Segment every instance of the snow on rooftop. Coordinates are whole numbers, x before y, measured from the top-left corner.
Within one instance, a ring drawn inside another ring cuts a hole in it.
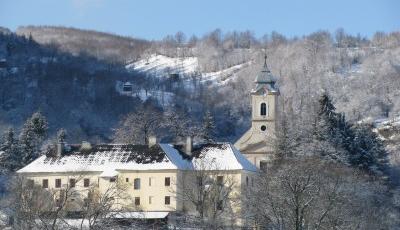
[[[176,168],[189,170],[193,169],[193,167],[192,163],[188,160],[183,158],[182,154],[171,144],[160,144],[160,146],[167,155],[170,161],[178,167]]]
[[[105,169],[99,176],[104,178],[108,178],[115,177],[119,174],[118,171],[117,171],[114,169]]]
[[[120,219],[163,219],[167,217],[169,213],[170,212],[160,211],[150,211],[146,212],[126,212],[110,213],[110,217]]]
[[[18,171],[19,173],[32,172],[82,172],[102,172],[108,169],[123,170],[149,170],[172,169],[177,169],[176,164],[175,166],[161,150],[154,149],[150,151],[144,145],[122,145],[101,145],[97,147],[89,154],[79,152],[75,152],[69,155],[66,155],[60,158],[43,155],[28,165]]]
[[[193,159],[193,165],[195,169],[200,170],[240,170],[253,171],[255,172],[259,170],[243,156],[232,144],[228,143],[223,143],[202,148],[198,156]]]
[[[210,168],[202,168],[206,170],[236,170],[257,171],[257,168],[253,165],[230,143],[219,143],[215,144],[208,144],[197,146],[193,151],[192,156],[187,155],[171,144],[160,144],[150,148],[146,145],[100,145],[94,146],[92,150],[88,152],[82,152],[74,150],[66,154],[62,157],[43,155],[17,172],[21,173],[58,172],[99,172],[101,177],[113,177],[118,175],[118,171],[123,170],[158,170],[173,169],[188,170],[201,169],[199,166],[205,162],[210,162]]]

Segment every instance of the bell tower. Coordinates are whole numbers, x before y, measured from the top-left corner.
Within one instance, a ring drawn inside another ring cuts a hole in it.
[[[279,95],[279,91],[275,84],[276,80],[270,71],[267,64],[267,57],[265,54],[264,61],[264,65],[262,69],[255,79],[255,86],[251,92],[251,105],[252,109],[251,128],[235,143],[235,147],[239,149],[250,161],[258,167],[262,166],[262,164],[270,161],[273,157],[273,145],[272,141],[275,130],[277,115],[277,101]]]
[[[277,97],[279,92],[275,85],[276,80],[272,75],[267,65],[267,56],[265,56],[264,66],[260,73],[255,80],[255,88],[251,91],[252,113],[252,129],[266,135],[266,134],[275,132],[275,121],[276,117]]]

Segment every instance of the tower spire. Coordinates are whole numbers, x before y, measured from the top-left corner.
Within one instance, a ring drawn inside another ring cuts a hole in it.
[[[264,68],[268,68],[267,65],[267,55],[265,51],[264,60]]]

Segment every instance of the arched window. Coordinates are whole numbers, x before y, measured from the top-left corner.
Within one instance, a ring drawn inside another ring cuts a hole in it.
[[[267,114],[267,108],[266,103],[261,103],[261,111],[260,112],[261,116],[266,116]]]

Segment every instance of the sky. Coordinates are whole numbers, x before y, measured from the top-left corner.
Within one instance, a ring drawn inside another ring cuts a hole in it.
[[[144,0],[140,1],[134,0],[0,0],[0,26],[15,30],[20,26],[29,25],[48,25],[63,26],[94,30],[153,40],[159,40],[169,34],[174,34],[179,30],[189,36],[193,34],[200,36],[217,28],[225,32],[236,30],[251,30],[257,37],[276,31],[290,37],[306,35],[319,30],[328,30],[332,32],[341,27],[347,32],[354,35],[359,33],[363,36],[371,37],[376,31],[390,32],[395,31],[400,31],[400,0],[255,0]]]

